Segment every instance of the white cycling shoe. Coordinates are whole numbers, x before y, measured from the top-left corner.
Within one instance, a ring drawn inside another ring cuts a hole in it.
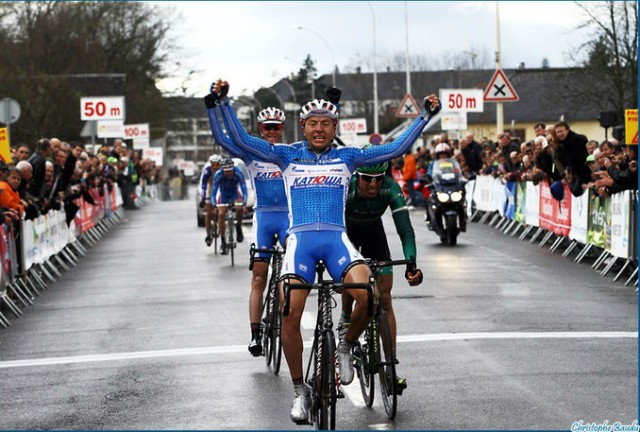
[[[337,349],[337,356],[340,374],[340,383],[343,385],[348,385],[352,382],[354,378],[354,374],[353,359],[351,351],[351,347],[349,347],[344,343],[340,343]]]
[[[297,424],[308,424],[310,407],[311,407],[311,402],[310,398],[308,394],[304,393],[305,394],[296,394],[292,406],[290,414],[291,420]]]

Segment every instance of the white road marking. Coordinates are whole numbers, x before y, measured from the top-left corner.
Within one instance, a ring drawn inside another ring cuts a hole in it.
[[[301,318],[301,327],[304,329],[310,330],[315,329],[316,324],[317,314],[306,311],[304,311]]]
[[[172,349],[166,350],[144,351],[87,355],[17,360],[0,361],[0,369],[68,364],[138,359],[220,354],[241,353],[246,353],[246,345]],[[428,342],[462,340],[495,339],[554,339],[605,338],[638,338],[638,332],[525,332],[521,333],[515,332],[488,332],[484,333],[458,333],[413,335],[397,336],[397,343],[418,342]],[[353,384],[343,389],[350,387],[359,391],[355,377]],[[305,347],[310,347],[312,343],[306,342]]]

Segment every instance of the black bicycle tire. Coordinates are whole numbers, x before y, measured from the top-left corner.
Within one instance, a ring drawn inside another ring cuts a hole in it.
[[[274,351],[273,363],[274,367],[274,374],[278,374],[280,369],[283,349],[282,348],[282,314],[280,306],[279,276],[281,272],[282,260],[282,255],[274,255],[272,259],[272,265],[273,265],[271,278],[273,286],[274,303],[274,316],[275,318],[273,327],[274,339],[275,342],[272,344]]]
[[[378,324],[378,347],[377,345],[378,352],[376,357],[378,361],[378,372],[380,387],[380,395],[382,399],[388,419],[394,419],[397,411],[397,395],[395,390],[396,378],[396,371],[395,367],[396,361],[395,354],[393,349],[391,335],[388,320],[386,316],[386,312],[382,308],[377,312],[376,317]],[[389,374],[391,379],[386,379]],[[386,345],[387,349],[383,349]],[[384,360],[381,359],[384,355]]]
[[[337,399],[335,366],[336,356],[336,351],[335,338],[332,331],[328,331],[324,334],[322,342],[323,346],[321,368],[321,386],[319,400],[319,420],[317,424],[318,429],[325,430],[335,430],[336,404]]]
[[[262,320],[261,325],[262,329],[262,333],[263,353],[265,357],[265,362],[268,368],[271,364],[272,356],[271,349],[272,318],[271,320],[272,312],[272,308],[271,304],[273,300],[271,291],[269,286],[263,307]]]
[[[274,304],[273,315],[274,319],[271,331],[272,336],[271,345],[273,360],[272,358],[274,374],[278,375],[280,369],[282,357],[282,342],[281,338],[282,332],[282,317],[279,306],[279,294],[277,290],[277,280],[276,282],[275,291]]]
[[[227,219],[228,239],[227,246],[230,253],[231,262],[232,268],[234,265],[234,237],[233,232],[235,225],[232,210],[230,206],[227,211]]]
[[[374,375],[371,370],[371,366],[369,361],[370,355],[370,346],[371,348],[370,337],[371,332],[369,327],[364,334],[365,338],[364,343],[356,345],[354,352],[354,356],[357,356],[356,365],[361,392],[366,406],[370,408],[373,404],[375,397],[375,382]]]

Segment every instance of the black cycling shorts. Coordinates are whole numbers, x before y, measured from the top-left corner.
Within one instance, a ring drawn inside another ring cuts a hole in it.
[[[356,248],[366,258],[370,258],[379,261],[386,261],[391,259],[388,243],[382,220],[378,221],[368,225],[358,226],[347,226],[347,234],[350,240]]]

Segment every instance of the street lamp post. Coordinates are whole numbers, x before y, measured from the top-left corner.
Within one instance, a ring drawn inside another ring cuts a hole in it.
[[[315,35],[320,38],[327,47],[331,56],[333,65],[332,68],[332,84],[334,88],[336,85],[336,76],[335,72],[336,66],[335,59],[331,47],[325,38],[320,34],[315,31],[312,30],[301,26],[298,26],[298,30],[305,30]]]
[[[379,133],[379,118],[378,97],[377,74],[376,51],[376,28],[375,13],[371,2],[369,0],[368,3],[372,14],[373,32],[373,87],[374,109],[374,133],[377,134]]]

